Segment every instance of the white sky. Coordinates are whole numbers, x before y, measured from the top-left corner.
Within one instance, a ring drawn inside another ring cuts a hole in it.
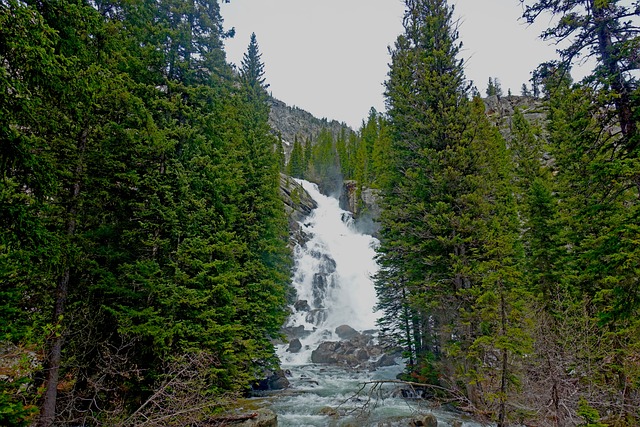
[[[255,31],[265,67],[265,77],[273,96],[292,106],[301,108],[320,118],[336,119],[358,129],[372,106],[379,111],[384,111],[383,84],[386,78],[390,61],[387,47],[392,45],[402,30],[401,21],[404,9],[403,0],[233,0],[229,3],[220,2],[225,28],[236,27],[236,36],[224,43],[228,61],[239,65],[248,45],[251,33]],[[460,18],[460,40],[464,44],[460,57],[466,61],[465,71],[467,79],[471,79],[484,96],[489,77],[499,77],[505,95],[510,87],[514,94],[519,94],[522,83],[529,83],[530,73],[539,63],[557,58],[556,47],[540,40],[538,36],[548,22],[540,22],[530,27],[520,19],[522,9],[519,0],[449,0],[455,7],[455,16]]]

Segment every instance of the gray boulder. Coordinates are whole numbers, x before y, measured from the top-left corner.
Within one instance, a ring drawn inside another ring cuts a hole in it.
[[[356,330],[348,325],[340,325],[342,326],[338,326],[335,330],[335,333],[343,340],[349,340],[360,335]]]
[[[260,380],[252,385],[252,389],[255,391],[260,391],[283,390],[290,386],[289,380],[287,379],[284,371],[280,369],[276,371],[266,371],[266,377]]]
[[[432,414],[427,414],[420,416],[416,417],[411,420],[409,425],[412,427],[424,426],[427,427],[438,427],[438,421],[436,417]]]
[[[381,358],[376,361],[375,366],[378,367],[383,367],[397,365],[396,358],[396,356],[394,355],[387,354],[383,354]]]
[[[312,310],[307,300],[297,300],[294,304],[294,309],[299,312],[302,311],[308,311]]]
[[[289,346],[286,351],[289,352],[293,353],[297,353],[302,349],[302,345],[300,340],[297,338],[290,341]]]
[[[277,414],[271,410],[266,408],[262,408],[257,410],[252,414],[252,418],[242,421],[242,422],[233,424],[234,426],[243,427],[278,427]]]

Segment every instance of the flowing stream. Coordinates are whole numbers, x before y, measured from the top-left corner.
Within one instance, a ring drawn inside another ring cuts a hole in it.
[[[371,276],[379,269],[375,261],[375,248],[378,242],[375,238],[357,231],[350,213],[340,209],[338,201],[319,192],[316,185],[303,180],[297,180],[319,205],[300,225],[308,238],[306,244],[295,248],[295,269],[293,283],[297,293],[297,302],[293,307],[286,329],[297,337],[300,342],[277,346],[277,351],[291,385],[289,389],[278,394],[269,405],[278,415],[278,426],[408,426],[411,418],[433,412],[441,426],[456,425],[471,427],[479,425],[450,412],[430,410],[425,400],[404,398],[397,384],[362,385],[373,380],[393,379],[403,368],[399,358],[394,362],[392,357],[384,355],[376,340],[376,322],[378,315],[374,310],[376,296]],[[330,346],[330,352],[312,354],[320,346]],[[334,363],[317,363],[322,357],[332,359]]]

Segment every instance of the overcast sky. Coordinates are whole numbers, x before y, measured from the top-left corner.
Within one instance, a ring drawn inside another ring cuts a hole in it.
[[[265,66],[266,78],[273,96],[292,106],[301,108],[320,118],[334,119],[346,123],[357,130],[371,107],[384,112],[383,83],[386,78],[390,61],[388,50],[402,30],[401,22],[405,4],[400,0],[232,0],[229,4],[222,2],[221,9],[226,28],[235,27],[236,36],[224,43],[228,61],[239,65],[249,42],[251,32],[255,32]],[[460,20],[460,40],[463,44],[461,59],[465,60],[465,76],[472,81],[484,96],[489,77],[499,77],[505,95],[510,87],[514,94],[519,94],[522,84],[529,81],[530,73],[539,63],[557,58],[556,47],[540,40],[538,36],[548,21],[529,26],[520,19],[522,8],[518,0],[453,0],[456,18]]]

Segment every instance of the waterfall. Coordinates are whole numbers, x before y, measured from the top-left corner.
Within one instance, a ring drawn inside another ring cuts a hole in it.
[[[438,419],[446,425],[455,420],[462,426],[475,426],[479,425],[445,412],[430,410],[427,400],[415,399],[409,404],[395,384],[378,387],[372,400],[371,390],[360,386],[367,381],[393,379],[402,369],[402,360],[386,354],[377,343],[376,321],[379,315],[374,312],[376,296],[372,278],[379,268],[375,260],[377,239],[357,231],[351,214],[341,209],[337,200],[321,194],[315,184],[302,180],[297,180],[317,203],[317,208],[301,222],[301,230],[307,236],[305,243],[295,248],[295,262],[293,284],[297,295],[285,330],[290,336],[291,342],[277,346],[277,352],[291,385],[290,390],[271,401],[270,406],[278,415],[278,425],[287,427],[360,425],[358,426],[407,426],[409,419],[419,413],[436,414]],[[318,353],[323,347],[329,351],[321,355],[329,359],[324,363],[318,362]],[[293,341],[297,341],[297,346],[293,349]],[[313,363],[315,353],[317,363]],[[359,389],[363,394],[357,395]]]
[[[298,301],[294,306],[287,326],[292,328],[303,326],[305,330],[313,333],[303,339],[303,344],[309,347],[315,345],[321,340],[335,338],[335,328],[346,324],[359,331],[375,329],[378,316],[374,311],[376,296],[371,276],[379,269],[375,260],[375,248],[378,242],[374,237],[360,233],[355,229],[352,214],[341,209],[336,199],[321,194],[315,184],[302,180],[297,180],[319,205],[301,225],[303,231],[308,237],[306,244],[295,248],[295,267],[293,281]],[[298,361],[304,363],[309,354],[303,351],[301,356],[297,357]]]

